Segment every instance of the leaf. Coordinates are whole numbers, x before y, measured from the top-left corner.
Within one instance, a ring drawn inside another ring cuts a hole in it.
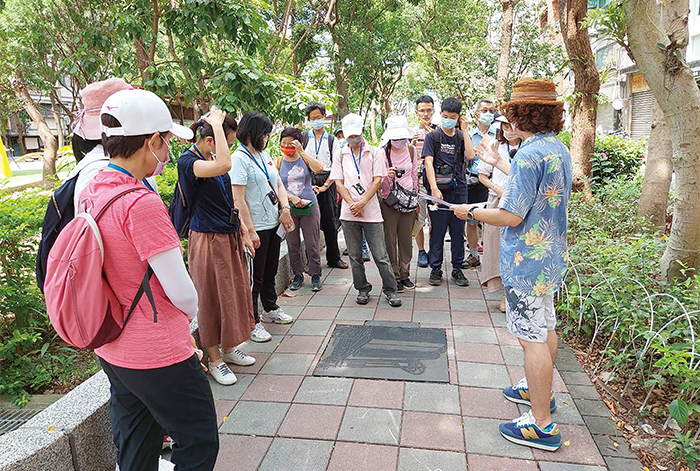
[[[671,415],[678,423],[681,427],[685,426],[688,420],[690,413],[690,407],[682,399],[678,398],[671,402],[669,407],[669,411]]]

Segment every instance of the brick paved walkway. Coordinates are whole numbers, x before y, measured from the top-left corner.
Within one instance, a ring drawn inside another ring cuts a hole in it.
[[[560,426],[566,444],[553,454],[508,443],[498,433],[498,423],[518,417],[525,409],[503,399],[500,388],[524,377],[522,349],[504,327],[505,316],[498,311],[501,293],[485,294],[480,287],[475,270],[466,271],[471,287],[459,287],[444,281],[441,287],[428,286],[429,269],[417,269],[417,288],[402,294],[403,306],[397,310],[378,298],[381,282],[372,261],[365,265],[374,290],[369,306],[357,306],[349,270],[324,269],[324,289],[315,295],[309,290],[309,279],[295,297],[280,297],[280,303],[296,321],[288,326],[267,325],[274,339],[266,344],[247,343],[241,348],[258,359],[253,367],[234,367],[239,382],[227,388],[212,382],[220,426],[220,451],[216,470],[259,470],[309,471],[322,470],[427,471],[491,470],[546,471],[640,470],[639,465],[629,450],[617,431],[597,393],[570,350],[562,347],[554,376],[554,388],[559,407],[553,418]],[[310,376],[336,324],[360,324],[367,320],[420,322],[422,326],[443,328],[447,331],[450,384],[314,377]]]

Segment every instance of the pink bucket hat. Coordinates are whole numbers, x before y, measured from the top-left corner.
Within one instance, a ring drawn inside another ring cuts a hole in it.
[[[106,80],[90,84],[80,91],[84,108],[78,112],[73,122],[73,129],[74,133],[87,140],[100,140],[102,135],[100,117],[100,111],[104,103],[110,96],[119,91],[124,90],[133,89],[133,87],[120,78],[111,78]]]

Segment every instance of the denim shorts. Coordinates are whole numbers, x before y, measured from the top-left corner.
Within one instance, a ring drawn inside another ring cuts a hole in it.
[[[555,330],[556,322],[556,315],[552,295],[538,296],[507,286],[505,288],[506,298],[506,324],[510,333],[520,339],[531,342],[543,343],[547,341],[548,331]]]

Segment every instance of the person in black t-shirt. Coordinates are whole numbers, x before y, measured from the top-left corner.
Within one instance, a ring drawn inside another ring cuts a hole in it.
[[[209,370],[215,380],[221,384],[229,386],[238,380],[226,363],[248,366],[254,364],[256,359],[235,348],[249,338],[255,326],[252,300],[245,254],[246,247],[253,255],[255,250],[245,224],[240,220],[234,204],[231,181],[227,171],[231,168],[230,148],[236,140],[237,122],[221,110],[213,110],[210,114],[192,125],[196,142],[182,154],[178,161],[179,183],[187,203],[193,207],[193,213],[191,218],[188,251],[188,263],[191,276],[197,290],[199,301],[198,322],[200,342],[209,355]]]
[[[425,163],[426,187],[432,196],[453,204],[462,204],[467,202],[466,167],[468,160],[473,160],[475,153],[470,139],[465,139],[468,122],[465,117],[461,116],[462,102],[455,98],[447,98],[441,104],[441,124],[439,128],[426,135],[422,153]],[[460,286],[468,286],[469,282],[464,275],[461,268],[464,261],[464,221],[458,218],[446,208],[438,206],[437,210],[429,211],[431,230],[429,262],[431,269],[429,284],[436,286],[440,285],[442,280],[443,247],[446,232],[449,228],[451,239],[451,262],[453,267],[451,275],[454,282]],[[455,129],[458,124],[461,129]]]

